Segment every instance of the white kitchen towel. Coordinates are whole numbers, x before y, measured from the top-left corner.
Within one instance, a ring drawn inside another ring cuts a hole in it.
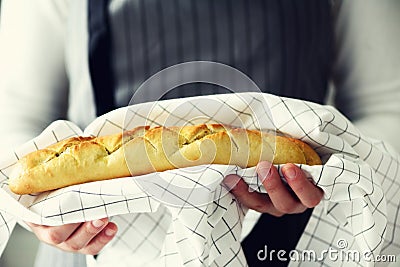
[[[69,121],[58,121],[49,126],[42,134],[2,159],[0,166],[0,245],[3,250],[17,220],[23,220],[41,224],[54,225],[92,220],[98,218],[109,217],[120,226],[117,236],[93,262],[93,266],[185,266],[247,266],[240,242],[240,237],[246,210],[220,184],[224,176],[237,173],[255,190],[265,192],[258,179],[254,168],[242,169],[236,166],[210,165],[179,169],[158,173],[76,185],[46,193],[18,196],[8,190],[8,177],[18,159],[27,153],[69,137],[83,134],[98,136],[119,132],[141,125],[179,125],[216,122],[253,129],[273,129],[310,143],[323,159],[323,165],[317,166],[299,165],[307,174],[325,193],[324,201],[315,209],[295,251],[282,252],[279,256],[281,260],[291,260],[291,265],[321,266],[372,266],[375,262],[394,261],[388,256],[400,253],[400,241],[398,215],[400,199],[399,155],[387,144],[364,136],[343,116],[333,107],[261,93],[240,93],[186,98],[139,104],[116,110],[98,118],[83,131]],[[265,250],[260,252],[260,261],[268,257],[278,257]]]

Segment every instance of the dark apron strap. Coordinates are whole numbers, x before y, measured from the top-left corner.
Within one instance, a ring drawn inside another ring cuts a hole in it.
[[[115,104],[113,82],[111,68],[111,60],[110,33],[108,15],[108,8],[109,0],[88,0],[88,19],[89,41],[89,70],[93,88],[96,107],[96,115],[99,116],[112,110],[115,109]]]

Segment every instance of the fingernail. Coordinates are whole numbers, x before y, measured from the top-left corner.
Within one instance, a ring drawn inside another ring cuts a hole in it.
[[[98,228],[102,227],[105,223],[104,221],[100,220],[96,220],[92,222],[92,225],[97,228]]]
[[[270,167],[268,168],[263,167],[258,169],[258,173],[261,177],[263,179],[269,178],[271,175],[272,171]]]
[[[239,178],[235,175],[229,175],[224,178],[223,183],[226,187],[229,190],[233,189],[236,185],[239,182],[237,181],[241,178]]]
[[[289,168],[284,168],[283,173],[284,171],[284,176],[288,179],[294,179],[296,176],[296,170],[292,167],[287,167]]]
[[[116,232],[116,230],[109,228],[107,230],[106,228],[105,235],[112,237],[110,236],[113,236]]]

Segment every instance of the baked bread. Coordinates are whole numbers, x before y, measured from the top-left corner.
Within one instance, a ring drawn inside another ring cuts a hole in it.
[[[115,178],[140,175],[160,171],[205,164],[233,164],[244,168],[255,166],[260,160],[267,160],[275,164],[294,163],[313,165],[321,164],[321,160],[315,151],[302,141],[282,136],[278,136],[254,130],[235,128],[220,124],[198,124],[200,125],[177,127],[156,127],[142,126],[123,133],[99,137],[75,137],[59,142],[48,147],[31,153],[20,159],[9,180],[9,187],[14,193],[21,194],[36,193],[60,188],[76,184]]]

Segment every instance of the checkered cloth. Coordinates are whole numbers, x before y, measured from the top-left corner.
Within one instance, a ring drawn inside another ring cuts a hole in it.
[[[119,225],[119,232],[92,264],[96,266],[114,266],[118,258],[118,266],[156,266],[247,266],[240,242],[243,221],[247,211],[219,184],[225,175],[238,174],[255,190],[266,192],[257,177],[255,168],[242,169],[235,166],[211,165],[172,170],[160,173],[82,184],[40,194],[19,196],[10,192],[7,185],[7,178],[19,158],[27,153],[44,147],[57,141],[76,135],[103,135],[118,132],[140,125],[178,125],[217,122],[253,129],[274,129],[291,135],[312,145],[325,162],[322,166],[299,165],[305,172],[325,192],[325,200],[314,211],[293,255],[312,250],[317,257],[307,261],[291,258],[291,266],[305,265],[310,266],[370,266],[374,264],[370,259],[381,254],[400,254],[400,235],[394,231],[399,230],[400,184],[398,175],[399,155],[386,143],[365,137],[343,116],[333,107],[261,93],[241,93],[187,98],[135,105],[113,111],[97,119],[83,132],[69,121],[58,121],[49,126],[42,134],[3,159],[0,170],[0,245],[4,248],[17,220],[25,220],[40,224],[55,225],[92,220],[98,218],[109,217]],[[368,256],[350,260],[339,253],[335,259],[325,252],[331,250],[369,252]]]

